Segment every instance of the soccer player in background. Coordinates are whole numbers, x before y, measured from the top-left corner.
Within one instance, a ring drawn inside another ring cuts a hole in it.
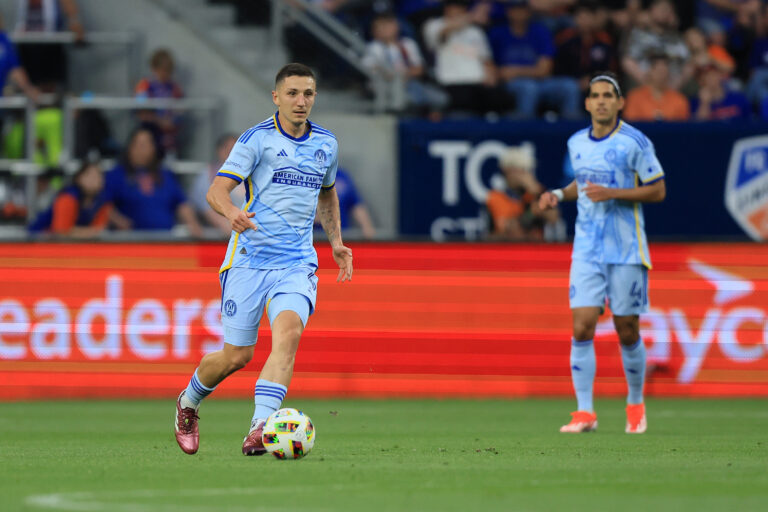
[[[316,211],[331,244],[333,257],[340,269],[337,280],[342,282],[352,278],[352,251],[342,244],[337,193],[334,186],[338,157],[338,143],[333,133],[307,120],[316,98],[316,81],[313,72],[305,65],[294,63],[285,66],[277,73],[272,99],[279,111],[242,134],[211,184],[206,198],[212,208],[230,221],[233,230],[219,276],[222,290],[221,311],[224,334],[224,349],[203,356],[186,389],[177,398],[175,428],[176,441],[185,453],[193,454],[199,449],[198,412],[201,401],[227,376],[244,367],[252,359],[262,313],[266,310],[272,331],[272,347],[255,387],[255,411],[241,451],[246,455],[261,455],[265,453],[261,435],[266,418],[280,407],[291,379],[300,337],[315,306],[318,259],[312,243],[312,227]],[[229,193],[240,183],[244,183],[246,194],[242,207],[234,206]]]
[[[617,79],[612,73],[601,73],[591,79],[585,106],[591,117],[591,126],[577,132],[568,139],[568,154],[576,178],[565,188],[545,192],[538,198],[541,209],[556,207],[562,201],[577,201],[577,215],[571,265],[569,294],[573,323],[573,336],[570,355],[571,374],[578,404],[570,422],[559,429],[565,433],[594,431],[599,426],[593,404],[593,384],[596,368],[596,362],[593,340],[598,319],[603,310],[607,297],[621,346],[621,355],[628,388],[626,433],[644,433],[647,427],[643,392],[646,352],[639,331],[639,314],[648,310],[647,273],[651,266],[641,203],[661,202],[666,196],[664,172],[655,154],[653,145],[645,135],[619,118],[624,101]]]

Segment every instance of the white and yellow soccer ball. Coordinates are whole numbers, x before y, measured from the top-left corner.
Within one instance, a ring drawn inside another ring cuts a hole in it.
[[[313,448],[316,437],[315,428],[310,418],[301,411],[291,408],[284,408],[276,411],[268,417],[263,428],[262,439],[265,449],[279,459],[300,459],[307,455]]]

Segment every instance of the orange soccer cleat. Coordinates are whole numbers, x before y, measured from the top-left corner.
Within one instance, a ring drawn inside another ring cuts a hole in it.
[[[647,428],[647,423],[644,403],[638,404],[628,404],[626,408],[627,420],[625,430],[626,433],[636,434],[640,434],[645,432]]]
[[[595,431],[598,426],[597,416],[596,413],[587,411],[576,411],[571,414],[572,418],[570,422],[560,428],[560,433],[578,433]]]

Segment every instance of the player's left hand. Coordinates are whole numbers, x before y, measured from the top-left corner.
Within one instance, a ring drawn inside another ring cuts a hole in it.
[[[340,269],[337,279],[337,282],[343,282],[347,280],[351,281],[353,270],[353,263],[352,250],[345,246],[341,245],[337,247],[334,247],[332,252],[333,257]]]
[[[613,189],[592,183],[588,181],[586,185],[583,190],[585,194],[588,198],[594,202],[600,202],[608,200],[613,199]]]

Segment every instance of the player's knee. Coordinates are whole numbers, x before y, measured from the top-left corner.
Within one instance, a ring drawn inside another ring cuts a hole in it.
[[[574,338],[579,341],[583,341],[593,339],[594,337],[596,327],[594,323],[590,322],[580,321],[575,321],[573,330]]]
[[[622,345],[633,345],[639,338],[639,326],[636,321],[631,320],[621,320],[615,319],[614,323],[617,334]]]
[[[622,330],[617,330],[618,337],[621,344],[627,346],[633,345],[638,341],[639,337],[639,333],[636,329],[626,328]]]
[[[252,358],[252,352],[246,351],[238,351],[231,354],[228,360],[230,373],[242,369],[249,363]]]

